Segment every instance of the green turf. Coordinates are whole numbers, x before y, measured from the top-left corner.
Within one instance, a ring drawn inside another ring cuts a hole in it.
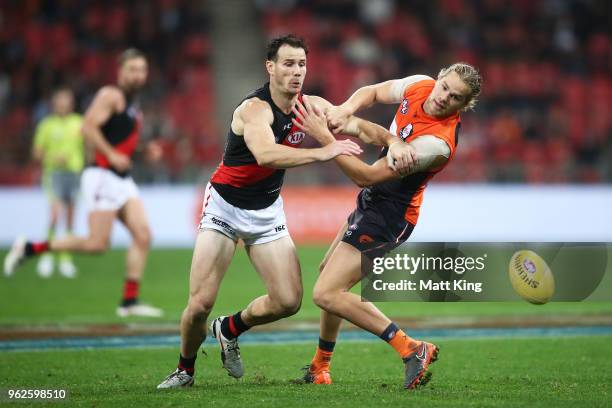
[[[221,368],[217,348],[207,347],[208,357],[198,357],[196,384],[192,389],[158,391],[154,388],[176,364],[177,350],[172,348],[114,350],[60,351],[0,353],[0,388],[61,388],[70,391],[70,406],[151,407],[200,406],[225,407],[284,407],[317,406],[331,407],[386,406],[441,407],[481,406],[504,407],[601,407],[610,405],[612,374],[610,363],[612,358],[611,337],[551,338],[522,339],[440,340],[441,359],[432,366],[433,378],[428,386],[415,392],[404,391],[400,386],[403,366],[393,350],[382,342],[360,343],[338,343],[332,367],[334,385],[328,386],[294,384],[290,380],[299,376],[301,366],[311,359],[314,344],[266,346],[245,346],[241,349],[247,372],[241,381],[232,380]],[[30,406],[59,406],[63,405],[38,403]]]
[[[0,325],[12,325],[62,323],[111,323],[121,321],[113,314],[121,293],[124,270],[124,251],[114,250],[100,256],[79,256],[75,258],[80,272],[78,279],[70,280],[55,276],[47,280],[39,278],[35,272],[35,261],[28,261],[9,279],[0,276]],[[534,306],[524,301],[503,303],[379,303],[380,308],[391,317],[493,315],[606,314],[612,313],[612,302],[549,303],[543,306]],[[159,321],[177,322],[187,300],[188,288],[188,276],[191,259],[191,249],[175,250],[154,250],[149,259],[146,276],[142,288],[142,299],[164,309],[167,315]],[[221,288],[214,314],[227,314],[245,306],[250,300],[265,292],[243,249],[239,248]],[[311,301],[311,292],[317,273],[318,265],[325,252],[326,247],[300,247],[299,254],[302,266],[305,292],[302,309],[292,320],[318,319],[319,311]],[[0,258],[6,254],[2,250]]]

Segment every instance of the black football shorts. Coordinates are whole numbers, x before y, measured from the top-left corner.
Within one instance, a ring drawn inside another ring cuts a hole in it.
[[[415,227],[404,219],[405,207],[391,201],[373,200],[367,190],[362,190],[357,197],[357,208],[348,216],[348,228],[341,240],[351,245],[370,258],[379,257],[392,250],[407,240]]]

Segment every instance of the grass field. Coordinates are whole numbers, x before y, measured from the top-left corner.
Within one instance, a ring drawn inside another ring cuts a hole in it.
[[[0,325],[95,323],[111,323],[123,321],[115,316],[114,312],[120,296],[124,272],[124,251],[114,250],[102,256],[82,256],[75,258],[81,272],[78,279],[70,280],[55,276],[47,280],[40,279],[35,272],[35,261],[29,261],[10,279],[0,278]],[[391,317],[445,316],[552,315],[612,314],[612,302],[551,303],[541,306],[535,306],[522,301],[514,302],[467,303],[379,303],[380,308]],[[141,294],[142,299],[164,309],[167,315],[160,321],[177,322],[187,300],[189,270],[191,259],[191,250],[156,250],[151,253]],[[242,249],[238,250],[224,281],[213,314],[227,314],[245,306],[249,300],[264,293],[264,288]],[[292,320],[317,320],[320,311],[311,301],[311,292],[317,273],[318,265],[325,252],[326,247],[301,247],[299,253],[302,266],[305,293],[302,309]],[[3,260],[5,252],[1,252],[0,256]]]
[[[466,340],[444,338],[434,339],[442,348],[440,360],[433,365],[434,380],[416,393],[401,390],[402,365],[392,349],[381,341],[338,343],[333,366],[334,385],[325,387],[296,384],[290,380],[300,377],[300,368],[310,360],[315,344],[242,345],[246,374],[240,382],[229,378],[221,368],[217,349],[206,345],[207,356],[199,355],[196,384],[192,389],[158,392],[154,388],[176,365],[178,347],[133,349],[47,350],[32,352],[0,352],[0,390],[10,388],[61,388],[69,390],[69,406],[149,406],[153,407],[188,406],[264,406],[268,407],[319,406],[377,406],[395,404],[423,407],[492,406],[521,406],[602,407],[611,405],[612,363],[612,336],[583,336],[579,337],[485,338]],[[0,278],[0,332],[10,326],[100,324],[124,322],[113,314],[120,295],[123,278],[124,252],[114,250],[101,257],[78,257],[79,279],[69,280],[56,276],[44,281],[36,276],[34,262],[27,263],[10,279]],[[612,302],[551,303],[539,307],[521,301],[500,303],[380,303],[380,308],[392,317],[539,316],[545,320],[548,316],[571,315],[578,321],[585,315],[612,316]],[[186,301],[191,250],[154,250],[151,255],[142,292],[142,299],[164,309],[167,315],[161,320],[131,319],[127,322],[160,322],[176,324]],[[243,252],[239,249],[224,282],[213,315],[230,313],[244,306],[252,298],[263,293],[263,287]],[[309,297],[325,247],[301,247],[300,251],[305,291],[303,308],[291,321],[316,321],[319,312]],[[57,406],[57,403],[37,403],[33,406]],[[0,399],[0,407],[9,404]],[[14,406],[28,406],[26,401]]]
[[[412,393],[401,389],[402,365],[395,352],[383,343],[338,343],[332,369],[334,384],[330,386],[295,384],[290,380],[300,377],[300,367],[311,359],[313,345],[271,346],[246,346],[242,348],[246,371],[245,377],[238,381],[228,377],[220,365],[217,349],[207,346],[208,356],[199,355],[197,366],[196,385],[190,389],[157,391],[154,386],[165,377],[176,362],[177,350],[167,349],[71,351],[0,354],[0,388],[53,388],[68,389],[70,406],[149,406],[154,407],[199,406],[226,407],[370,406],[460,407],[464,406],[523,407],[609,407],[612,378],[609,362],[612,358],[611,337],[588,338],[488,340],[458,341],[440,340],[441,359],[432,366],[433,378],[427,387]]]

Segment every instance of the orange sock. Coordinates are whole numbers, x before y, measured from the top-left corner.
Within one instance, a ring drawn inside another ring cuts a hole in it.
[[[407,357],[416,351],[421,342],[412,338],[408,336],[400,329],[395,332],[395,334],[388,342],[398,353],[403,358]]]
[[[315,355],[311,363],[311,367],[313,372],[324,370],[329,371],[332,356],[333,352],[323,350],[318,346]]]

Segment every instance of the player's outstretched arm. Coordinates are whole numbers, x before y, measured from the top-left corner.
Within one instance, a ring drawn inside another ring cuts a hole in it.
[[[411,151],[415,159],[406,170],[396,171],[389,167],[385,158],[381,158],[373,164],[369,165],[355,157],[339,156],[335,158],[336,163],[347,176],[360,187],[368,186],[389,180],[396,179],[415,173],[433,170],[443,165],[450,155],[450,149],[443,140],[436,137],[427,135],[419,137],[407,144],[401,141]],[[294,111],[296,118],[294,124],[324,145],[332,143],[335,139],[327,126],[326,118],[317,106],[309,104],[306,98],[303,106],[299,105]],[[368,132],[368,127],[371,122],[364,121],[364,131]]]
[[[120,91],[114,87],[108,86],[100,89],[96,95],[92,103],[85,113],[83,122],[82,133],[86,141],[106,157],[114,168],[119,171],[123,171],[128,170],[131,166],[131,161],[129,157],[115,150],[111,144],[107,142],[102,133],[101,127],[110,117],[114,112],[119,111],[119,105],[123,103]]]
[[[396,79],[362,87],[352,94],[347,101],[336,107],[331,108],[328,113],[329,124],[334,134],[343,133],[345,129],[348,119],[357,112],[378,103],[383,104],[396,104],[401,102],[405,91],[410,85],[423,80],[432,78],[425,75],[413,75],[400,79]]]
[[[397,179],[417,173],[432,171],[441,167],[448,161],[450,154],[450,149],[446,143],[441,139],[432,135],[424,135],[417,138],[408,143],[399,142],[408,146],[414,151],[415,160],[411,166],[405,170],[394,170],[388,166],[387,158],[381,158],[371,165],[369,165],[356,158],[336,158],[337,163],[344,173],[360,187],[366,187],[393,179]]]
[[[238,120],[243,126],[243,132],[245,143],[256,159],[259,165],[274,168],[289,168],[303,165],[318,161],[325,161],[330,160],[339,155],[348,155],[359,154],[363,151],[357,144],[349,140],[337,141],[321,148],[307,149],[297,149],[275,143],[274,135],[270,126],[273,121],[273,115],[269,105],[262,101],[255,99],[246,101],[244,105],[239,108]]]
[[[344,134],[356,137],[366,143],[380,146],[389,147],[388,162],[389,167],[393,170],[397,170],[402,174],[409,172],[415,161],[414,152],[409,145],[403,143],[386,129],[379,125],[354,116],[350,116],[344,129]],[[323,98],[316,96],[303,96],[304,104],[298,102],[296,112],[303,111],[306,109],[314,110],[318,113],[325,113],[326,119],[330,111],[334,106]]]

